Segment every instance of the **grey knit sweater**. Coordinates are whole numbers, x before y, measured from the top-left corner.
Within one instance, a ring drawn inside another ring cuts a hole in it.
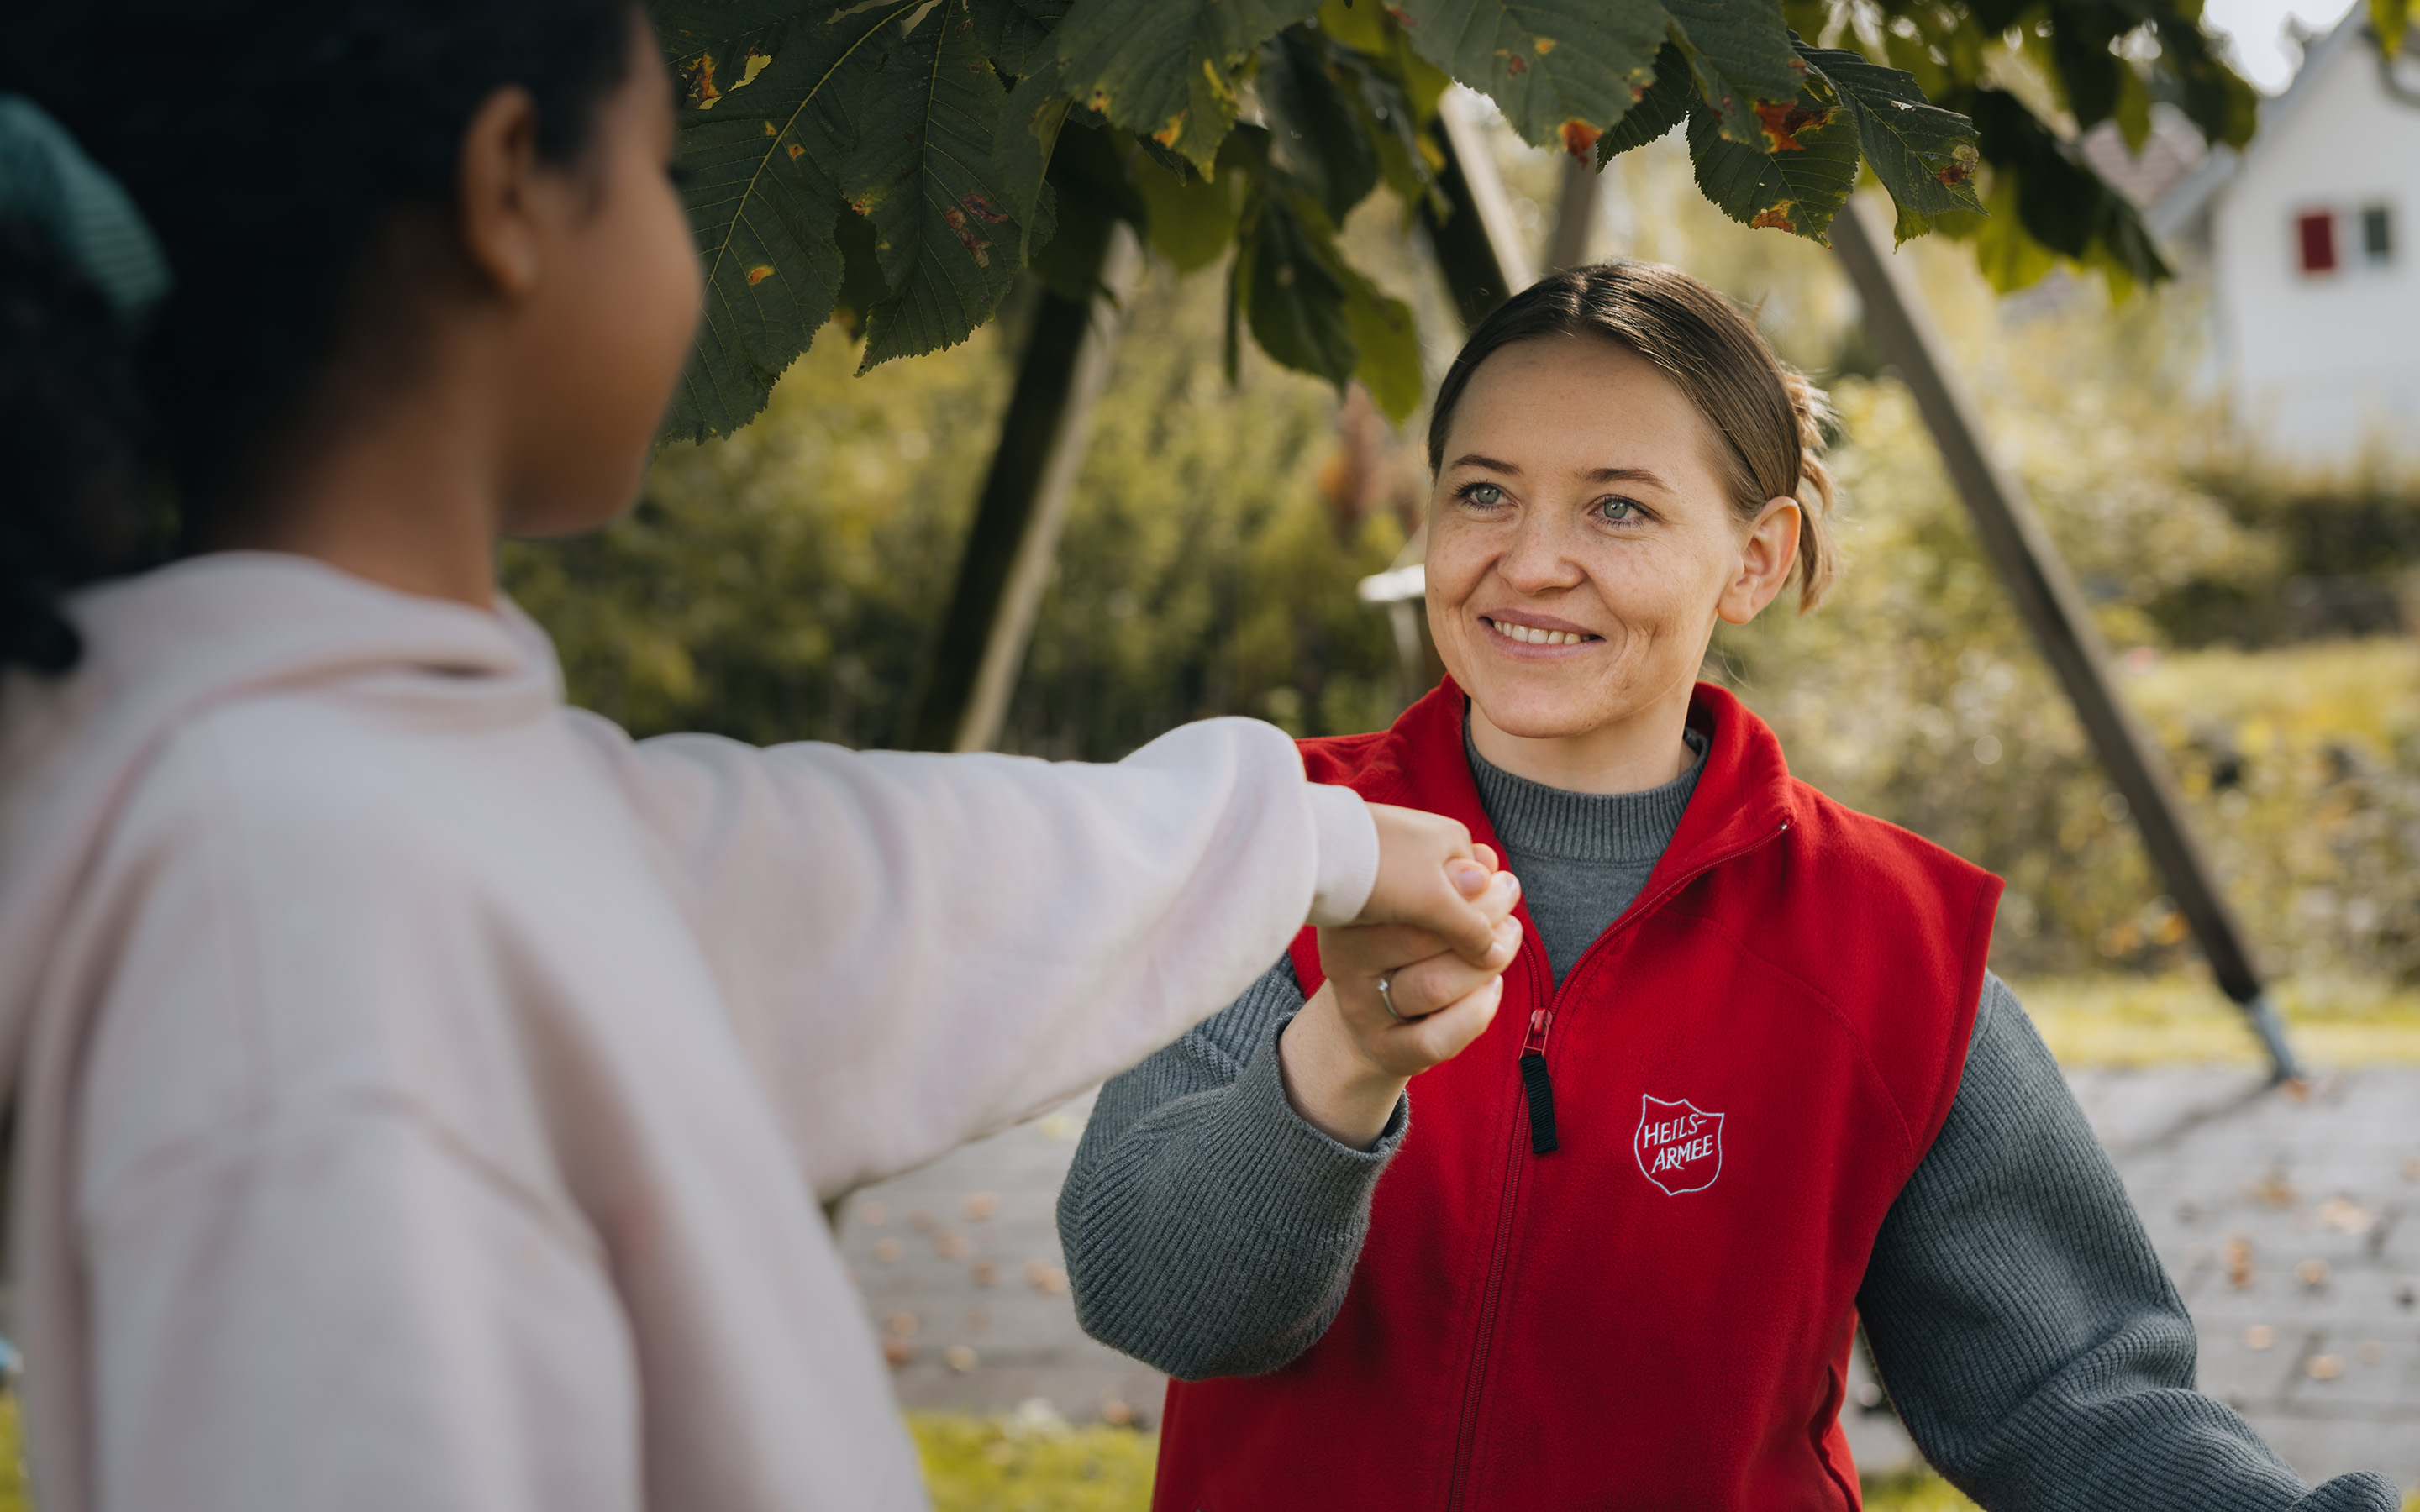
[[[2196,1338],[2183,1305],[2056,1066],[2007,986],[1987,975],[1959,1093],[1940,1135],[1884,1221],[1858,1301],[1877,1363],[1909,1431],[1932,1464],[1991,1512],[2159,1512],[2167,1508],[2397,1512],[2400,1496],[2381,1475],[2346,1475],[2310,1490],[2230,1408],[2193,1390]],[[1185,1380],[1277,1369],[1316,1342],[1340,1309],[1369,1224],[1371,1190],[1410,1129],[1408,1096],[1371,1149],[1348,1149],[1314,1130],[1291,1110],[1279,1074],[1276,1042],[1305,996],[1283,958],[1240,999],[1188,1036],[1103,1088],[1061,1198],[1059,1220],[1080,1321],[1093,1336]],[[1699,770],[1652,793],[1602,796],[1552,790],[1495,768],[1469,750],[1482,802],[1544,943],[1556,980],[1635,897],[1676,828]]]

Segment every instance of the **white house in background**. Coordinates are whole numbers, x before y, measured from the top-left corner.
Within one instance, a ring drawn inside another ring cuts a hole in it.
[[[2366,6],[2355,5],[2345,21],[2307,44],[2304,64],[2288,91],[2262,105],[2258,132],[2243,152],[2213,151],[2156,193],[2147,217],[2153,232],[2193,262],[2205,262],[2211,294],[2215,368],[2239,426],[2273,455],[2319,466],[2349,464],[2373,445],[2420,458],[2420,31],[2389,66],[2368,35]]]

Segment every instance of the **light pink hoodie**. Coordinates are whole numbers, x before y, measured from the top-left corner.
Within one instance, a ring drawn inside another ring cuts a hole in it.
[[[208,556],[84,595],[85,666],[56,685],[15,675],[0,690],[0,1067],[18,1093],[11,1246],[35,1471],[43,1511],[910,1509],[924,1499],[881,1361],[816,1203],[1034,1112],[1140,1058],[1240,993],[1302,922],[1357,914],[1375,875],[1375,832],[1349,793],[1309,786],[1282,733],[1241,719],[1186,726],[1112,767],[741,745],[705,736],[641,741],[562,703],[551,649],[525,618],[389,593],[297,558]]]

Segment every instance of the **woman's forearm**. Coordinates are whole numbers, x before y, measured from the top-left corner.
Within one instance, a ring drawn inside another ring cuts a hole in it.
[[[1278,1072],[1274,1039],[1304,1001],[1288,962],[1281,960],[1236,1003],[1198,1030],[1103,1088],[1061,1198],[1059,1222],[1079,1319],[1093,1337],[1184,1379],[1251,1374],[1280,1367],[1318,1339],[1341,1304],[1367,1231],[1370,1193],[1404,1135],[1408,1114],[1400,1101],[1374,1139],[1348,1148],[1311,1126],[1290,1107]]]
[[[1333,982],[1324,983],[1286,1027],[1276,1045],[1284,1090],[1292,1109],[1312,1127],[1343,1146],[1365,1149],[1375,1142],[1389,1121],[1409,1080],[1374,1065],[1358,1051],[1340,1011]]]

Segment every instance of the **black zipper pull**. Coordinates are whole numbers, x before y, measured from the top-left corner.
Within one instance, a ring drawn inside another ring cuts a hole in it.
[[[1526,1090],[1529,1116],[1532,1154],[1544,1155],[1559,1149],[1553,1087],[1544,1053],[1547,1029],[1551,1023],[1551,1011],[1540,1008],[1531,1013],[1528,1034],[1519,1059],[1519,1069]]]

